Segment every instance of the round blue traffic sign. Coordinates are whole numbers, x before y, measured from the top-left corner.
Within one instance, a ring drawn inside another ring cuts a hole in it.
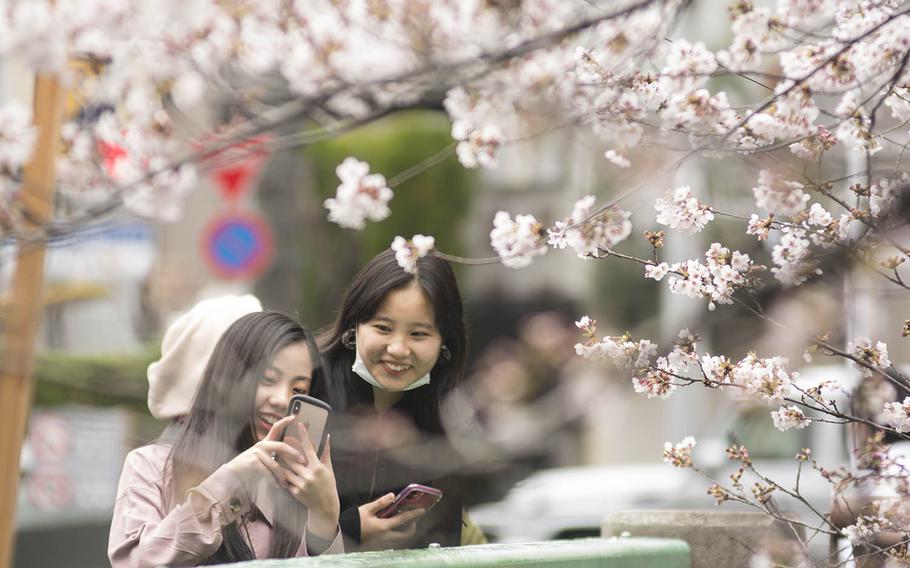
[[[218,276],[228,279],[251,279],[257,277],[270,264],[273,254],[273,242],[272,233],[265,221],[258,215],[251,213],[232,213],[217,217],[211,221],[204,232],[202,241],[203,253],[210,267]]]

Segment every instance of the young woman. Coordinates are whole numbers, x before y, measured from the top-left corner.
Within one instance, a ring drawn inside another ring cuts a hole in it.
[[[320,359],[311,334],[284,314],[263,311],[244,316],[231,325],[218,342],[207,366],[191,409],[171,442],[164,441],[134,450],[126,458],[115,505],[108,550],[112,567],[190,566],[343,551],[338,528],[339,504],[328,443],[320,460],[305,434],[301,445],[278,441],[286,426],[303,428],[285,414],[292,395],[305,394],[321,375]]]
[[[452,449],[446,443],[439,408],[446,394],[461,381],[465,366],[466,338],[462,304],[454,274],[447,262],[432,255],[418,259],[416,275],[401,270],[391,249],[378,255],[356,275],[344,299],[333,327],[321,337],[326,384],[313,387],[333,406],[333,436],[341,502],[341,527],[348,549],[424,547],[433,542],[448,546],[460,544],[462,525],[462,500],[450,474],[456,466]],[[381,519],[378,513],[392,502],[395,494],[410,483],[421,483],[444,491],[443,499],[423,517],[424,510],[416,510]]]

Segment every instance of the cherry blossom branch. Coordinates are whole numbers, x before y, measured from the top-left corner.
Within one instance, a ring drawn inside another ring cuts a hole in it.
[[[867,363],[859,358],[851,354],[841,350],[817,338],[807,338],[809,342],[828,352],[832,355],[843,357],[868,370],[887,379],[902,389],[906,390],[910,389],[910,383],[905,376],[891,366],[894,375]],[[753,314],[782,329],[789,330],[789,328],[766,314],[760,312],[738,299],[734,297],[734,301],[738,303]]]
[[[457,143],[451,143],[443,149],[401,172],[397,174],[389,180],[387,184],[389,188],[394,188],[408,180],[424,172],[443,161],[454,153]]]
[[[910,291],[910,286],[904,283],[895,269],[894,270],[895,277],[892,276],[880,270],[867,260],[852,247],[839,243],[835,244],[840,247],[848,253],[853,258],[874,273],[884,278],[890,282],[900,287]]]
[[[792,491],[786,488],[775,481],[763,475],[755,468],[750,459],[746,466],[753,474],[766,484],[773,486],[778,490],[798,501],[808,508],[814,514],[826,524],[836,531],[836,527],[831,523],[828,517],[820,512],[806,499],[798,491]],[[832,534],[830,531],[825,534]],[[799,471],[801,471],[801,461]]]
[[[840,534],[840,533],[814,526],[795,518],[788,517],[772,510],[765,504],[753,501],[741,493],[731,491],[725,488],[706,472],[692,463],[691,468],[710,482],[717,486],[722,488],[726,496],[735,501],[757,509],[768,514],[777,520],[783,522],[826,534]],[[825,519],[825,515],[819,513],[810,505],[810,509],[823,520],[830,525],[830,522]],[[765,478],[756,472],[753,467],[749,469],[761,479],[765,481]],[[800,496],[796,497],[802,502],[806,503],[805,499]],[[771,484],[779,488],[777,484],[772,481]]]
[[[438,80],[430,82],[434,88],[441,88],[459,82],[459,71],[468,70],[485,63],[488,67],[474,78],[490,73],[497,64],[517,58],[531,52],[556,45],[565,39],[609,20],[621,18],[647,8],[662,0],[642,0],[636,3],[524,41],[510,48],[443,64],[433,63],[415,70],[410,70],[370,82],[355,85],[342,82],[336,86],[311,96],[300,98],[265,112],[259,116],[223,133],[221,138],[203,149],[192,152],[161,167],[149,170],[133,182],[119,186],[106,201],[69,220],[68,224],[59,226],[52,230],[41,227],[45,234],[66,232],[68,225],[74,227],[111,213],[122,204],[124,194],[167,172],[175,171],[185,165],[199,162],[208,155],[216,154],[244,139],[263,134],[304,118],[314,106],[319,106],[333,97],[348,91],[362,92],[368,89],[393,84],[424,80],[431,76]],[[38,237],[23,234],[22,239],[32,240]]]
[[[883,92],[881,90],[877,91],[882,93],[878,101],[869,114],[874,125],[876,113],[884,102],[887,97],[891,94],[907,67],[908,63],[910,60],[910,48],[904,52],[897,69],[892,76]]]
[[[817,73],[822,70],[852,48],[856,43],[878,31],[883,27],[898,18],[905,15],[910,14],[910,8],[891,14],[882,21],[859,35],[853,38],[816,67],[797,79],[793,79],[793,83],[781,92],[777,93],[761,104],[749,115],[739,121],[726,132],[722,139],[728,138],[740,128],[746,125],[752,116],[761,112],[773,105],[777,101],[801,87],[803,83],[810,79]]]

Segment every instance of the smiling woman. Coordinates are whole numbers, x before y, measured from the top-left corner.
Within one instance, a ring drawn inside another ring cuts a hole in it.
[[[195,399],[172,444],[163,441],[134,450],[126,458],[115,505],[108,552],[113,567],[215,564],[265,558],[305,556],[315,553],[343,551],[338,525],[339,504],[328,444],[320,460],[305,434],[285,443],[281,440],[284,429],[294,423],[294,418],[284,416],[292,395],[309,393],[310,385],[322,375],[313,335],[288,317],[275,311],[247,314],[231,325],[219,340],[204,371]]]
[[[305,341],[288,345],[280,350],[261,374],[255,396],[255,427],[257,439],[262,440],[279,420],[285,416],[291,395],[300,394],[308,394],[312,380],[314,365],[314,357],[309,344]]]
[[[431,255],[418,259],[416,274],[407,273],[399,266],[391,249],[375,257],[356,275],[343,300],[335,324],[320,338],[326,370],[324,382],[314,381],[315,396],[326,399],[338,413],[331,417],[342,512],[340,521],[347,548],[422,548],[433,542],[448,546],[460,544],[462,521],[462,501],[451,474],[458,464],[456,454],[447,442],[438,409],[445,396],[461,381],[464,372],[466,341],[462,304],[454,274],[447,262]],[[429,512],[417,509],[381,519],[377,513],[393,501],[395,494],[413,482],[443,490],[443,500]]]
[[[433,308],[417,281],[413,280],[404,287],[389,291],[372,318],[356,327],[356,352],[366,370],[378,384],[380,392],[398,393],[428,384],[430,371],[436,364],[441,352],[442,338],[436,326]]]

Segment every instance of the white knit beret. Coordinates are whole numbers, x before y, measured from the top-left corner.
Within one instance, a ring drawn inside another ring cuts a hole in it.
[[[205,368],[219,339],[232,324],[244,315],[263,310],[260,301],[253,295],[238,296],[224,296],[201,301],[171,324],[163,337],[160,359],[150,364],[147,370],[149,384],[148,405],[151,414],[158,419],[169,419],[188,414]]]

